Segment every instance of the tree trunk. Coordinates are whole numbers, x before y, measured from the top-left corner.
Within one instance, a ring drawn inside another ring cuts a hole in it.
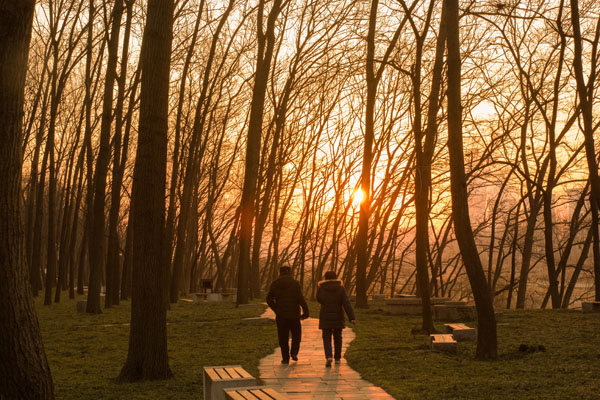
[[[31,0],[0,3],[0,14],[3,18],[0,27],[0,124],[3,128],[0,144],[0,219],[0,302],[0,329],[2,336],[0,343],[0,399],[50,399],[54,398],[52,380],[42,343],[39,326],[29,285],[26,265],[24,235],[22,230],[21,211],[22,125],[25,79],[28,53],[35,2]]]
[[[106,254],[106,285],[105,308],[110,307],[118,302],[118,285],[119,269],[118,234],[117,229],[120,206],[120,192],[122,180],[122,174],[120,170],[121,158],[121,129],[115,129],[114,142],[112,186],[111,191],[111,205],[109,213],[108,246]],[[101,143],[105,133],[109,140],[113,116],[113,95],[116,76],[116,69],[121,23],[124,7],[123,0],[117,0],[114,4],[112,15],[112,22],[110,38],[108,46],[108,53],[107,70],[105,80],[103,112],[101,130]],[[119,84],[119,101],[121,109],[118,113],[122,114],[124,84]],[[122,67],[127,65],[127,59],[122,59]],[[119,76],[122,83],[126,76]],[[108,171],[108,161],[105,167]],[[102,218],[104,221],[104,212]]]
[[[260,0],[258,8],[258,19],[257,23],[258,41],[257,61],[252,98],[247,141],[244,180],[240,205],[241,219],[239,237],[240,254],[238,267],[237,304],[248,304],[250,261],[250,251],[252,243],[252,231],[255,214],[255,202],[260,150],[261,146],[261,137],[266,89],[275,41],[275,22],[281,11],[282,0],[274,0],[271,10],[268,16],[266,31],[263,31],[263,13],[266,0]]]
[[[462,136],[461,73],[458,0],[446,0],[448,64],[447,78],[448,82],[448,145],[450,161],[452,208],[455,232],[475,300],[478,317],[478,328],[476,358],[481,359],[497,359],[497,340],[496,323],[491,295],[488,290],[484,272],[478,253],[470,223],[464,162]]]
[[[591,184],[590,197],[590,207],[592,215],[592,229],[593,237],[592,242],[595,291],[595,300],[600,302],[600,234],[598,230],[598,225],[600,221],[598,213],[600,198],[600,178],[598,174],[598,167],[594,139],[593,112],[594,86],[596,66],[591,69],[588,85],[586,85],[583,74],[583,58],[582,54],[583,40],[581,33],[579,17],[579,2],[576,0],[571,0],[571,16],[574,40],[574,51],[573,64],[577,85],[577,91],[583,119],[583,128],[585,151],[588,168],[589,180]],[[594,58],[597,51],[599,36],[597,31],[593,46]],[[600,29],[599,25],[596,29]]]
[[[168,364],[166,318],[166,279],[169,273],[163,263],[165,231],[165,204],[167,149],[169,77],[174,5],[174,0],[149,0],[146,26],[144,32],[140,65],[142,73],[140,103],[139,131],[132,192],[133,232],[133,274],[130,335],[128,356],[118,378],[118,382],[164,379],[173,377]]]

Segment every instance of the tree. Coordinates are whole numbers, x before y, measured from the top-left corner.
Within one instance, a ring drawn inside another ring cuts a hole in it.
[[[0,342],[0,377],[0,398],[15,399],[50,399],[54,397],[52,380],[42,343],[40,331],[29,284],[26,264],[24,239],[21,217],[21,206],[22,128],[25,78],[35,1],[31,0],[25,1],[0,1],[0,125],[3,131],[0,141],[0,216],[0,228],[0,330],[2,334]]]
[[[165,203],[166,179],[169,80],[174,4],[174,0],[149,0],[143,39],[140,66],[142,73],[141,83],[139,128],[132,194],[133,232],[133,266],[131,320],[128,357],[118,378],[118,382],[164,379],[173,377],[168,364],[166,323],[166,280],[168,272],[163,262],[165,227]]]
[[[239,237],[240,253],[238,272],[237,304],[246,304],[248,300],[250,263],[250,254],[253,222],[255,215],[255,205],[259,160],[261,145],[261,135],[266,91],[276,37],[275,32],[276,21],[283,8],[288,1],[274,0],[266,22],[266,29],[263,28],[263,14],[266,0],[259,0],[257,19],[257,34],[258,42],[256,70],[253,89],[247,141],[244,180],[240,205],[241,215],[241,220]]]
[[[595,300],[600,302],[600,234],[598,230],[599,217],[598,213],[600,198],[600,180],[594,138],[593,113],[594,84],[596,77],[597,69],[598,47],[600,39],[600,23],[596,28],[595,37],[592,43],[592,53],[591,72],[586,85],[583,70],[583,41],[581,32],[578,1],[570,0],[574,41],[574,53],[573,64],[577,86],[577,93],[582,111],[584,142],[590,185],[590,207],[592,215],[592,241],[595,291]]]
[[[448,89],[447,93],[448,101],[448,147],[450,160],[451,188],[453,221],[456,236],[475,300],[478,317],[478,331],[476,357],[480,359],[497,359],[497,340],[496,323],[491,295],[488,290],[484,272],[474,239],[470,221],[467,192],[467,185],[464,164],[462,133],[461,76],[461,71],[458,0],[445,0],[447,29],[448,69],[447,73]]]

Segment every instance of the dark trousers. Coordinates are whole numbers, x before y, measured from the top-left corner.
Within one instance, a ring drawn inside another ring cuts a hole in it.
[[[342,328],[326,328],[322,330],[322,335],[325,354],[326,359],[332,358],[332,335],[333,337],[335,353],[333,358],[337,360],[341,359],[342,339]]]
[[[282,360],[289,361],[290,355],[298,355],[301,339],[301,326],[300,319],[296,318],[289,319],[277,317],[276,322],[277,326],[279,343],[281,350]],[[292,341],[291,350],[290,350],[288,341],[289,341],[289,332],[291,332]]]

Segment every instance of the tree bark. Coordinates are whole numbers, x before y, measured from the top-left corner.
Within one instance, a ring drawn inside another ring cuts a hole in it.
[[[571,0],[571,18],[573,30],[574,42],[574,50],[573,65],[576,79],[579,102],[582,111],[584,142],[587,165],[588,165],[589,180],[591,184],[590,197],[590,207],[592,215],[592,237],[593,263],[595,290],[595,300],[600,302],[600,234],[598,228],[600,220],[598,213],[600,198],[600,178],[598,174],[598,167],[594,139],[593,114],[593,94],[596,69],[596,64],[591,68],[591,72],[587,86],[583,74],[583,58],[582,53],[583,42],[580,25],[579,16],[579,2],[576,0]],[[592,52],[594,60],[596,56],[599,38],[599,33],[597,30]],[[600,25],[596,28],[600,31]]]
[[[450,162],[452,209],[455,232],[475,300],[478,317],[478,328],[476,358],[481,359],[497,359],[497,340],[496,323],[492,299],[487,287],[485,276],[474,239],[470,221],[467,192],[467,185],[464,164],[462,133],[461,76],[461,71],[458,0],[446,0],[448,64],[447,78],[448,82],[448,145]]]
[[[0,124],[3,128],[0,143],[0,233],[0,329],[2,337],[0,341],[0,399],[50,399],[54,398],[52,380],[42,343],[39,325],[35,311],[27,272],[24,237],[22,225],[21,183],[23,158],[21,149],[23,136],[22,127],[25,79],[30,38],[35,2],[31,0],[0,2]]]
[[[275,39],[275,22],[282,9],[282,0],[274,0],[273,4],[268,16],[266,30],[263,32],[263,14],[266,0],[259,0],[257,28],[258,43],[257,60],[250,114],[246,153],[244,180],[240,205],[241,217],[239,236],[240,254],[238,267],[237,304],[248,304],[250,263],[250,251],[252,243],[252,231],[255,214],[255,202],[263,119],[265,96]]]
[[[167,150],[169,80],[174,4],[174,0],[149,0],[148,5],[146,25],[143,38],[140,64],[142,73],[140,103],[139,131],[132,192],[133,232],[133,276],[129,349],[127,359],[118,378],[118,382],[164,379],[173,377],[168,364],[166,318],[166,280],[168,272],[163,262],[165,231],[165,205]]]

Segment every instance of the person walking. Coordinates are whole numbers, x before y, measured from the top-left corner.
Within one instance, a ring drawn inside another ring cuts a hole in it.
[[[326,360],[326,367],[331,367],[332,361],[332,355],[337,365],[341,362],[342,336],[342,330],[345,326],[344,310],[347,315],[351,323],[355,324],[355,315],[346,291],[341,281],[337,279],[337,275],[335,271],[327,271],[324,276],[325,280],[318,283],[317,300],[321,305],[319,317],[319,327],[322,331],[323,344]],[[334,353],[332,354],[332,335],[334,344]]]
[[[309,311],[298,281],[294,279],[289,266],[282,266],[280,269],[280,276],[271,283],[267,297],[267,303],[271,309],[275,312],[278,337],[282,358],[281,364],[289,364],[290,356],[293,361],[298,361],[298,355],[301,339],[301,321],[309,317]],[[289,346],[289,337],[291,331],[292,343],[291,350]],[[302,308],[302,314],[299,313]]]

